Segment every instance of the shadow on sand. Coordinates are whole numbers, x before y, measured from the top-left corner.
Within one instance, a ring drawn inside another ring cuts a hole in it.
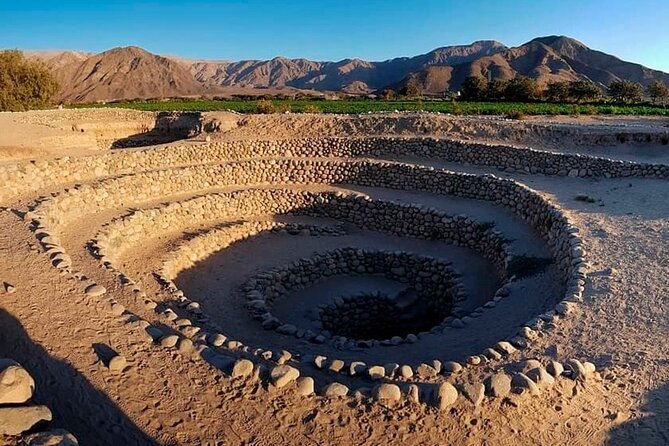
[[[40,346],[31,340],[19,321],[4,310],[0,308],[0,357],[7,357],[15,360],[24,366],[35,380],[36,387],[33,400],[38,404],[47,405],[53,413],[53,420],[51,426],[65,429],[73,433],[82,445],[158,445],[162,444],[152,438],[135,424],[116,404],[92,385],[68,363],[54,358]]]
[[[625,446],[632,445],[655,446],[664,446],[669,445],[669,383],[665,383],[664,385],[647,393],[645,399],[645,403],[641,408],[645,416],[641,418],[628,421],[617,426],[610,431],[606,444],[606,446]]]

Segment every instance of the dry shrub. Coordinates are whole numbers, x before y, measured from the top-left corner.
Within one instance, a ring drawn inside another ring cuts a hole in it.
[[[288,113],[292,112],[291,105],[287,103],[280,103],[279,105],[275,104],[274,107],[274,113]]]
[[[580,114],[580,108],[578,105],[574,104],[573,103],[570,107],[570,109],[569,114],[572,116],[579,116]]]
[[[517,109],[511,109],[505,112],[505,117],[508,119],[522,120],[525,116],[523,112]]]
[[[595,106],[591,105],[587,105],[589,106],[586,106],[586,114],[590,115],[594,115],[598,114],[598,110]]]
[[[577,201],[585,202],[590,203],[595,203],[596,201],[596,199],[586,194],[577,194],[574,199]]]
[[[452,101],[451,104],[451,110],[453,115],[462,115],[464,114],[464,110],[462,106],[463,105],[461,105],[455,101]]]
[[[273,103],[269,100],[266,99],[262,99],[257,101],[256,106],[256,113],[261,114],[269,114],[276,113],[276,108]]]
[[[316,114],[321,113],[321,110],[317,105],[313,104],[306,104],[303,109],[304,114],[305,113]]]

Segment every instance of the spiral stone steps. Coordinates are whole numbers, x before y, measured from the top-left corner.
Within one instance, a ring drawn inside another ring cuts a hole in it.
[[[512,324],[495,314],[504,312],[504,306],[490,297],[490,305],[484,300],[479,302],[486,303],[486,310],[474,311],[475,318],[468,313],[458,314],[452,326],[418,338],[405,341],[402,345],[379,345],[362,354],[357,347],[351,353],[340,351],[335,341],[334,348],[315,347],[305,342],[274,335],[277,339],[268,343],[267,339],[253,341],[243,330],[255,325],[246,315],[232,316],[234,321],[247,327],[230,327],[223,321],[219,322],[225,326],[227,340],[224,345],[207,345],[218,327],[219,319],[209,315],[207,306],[196,300],[198,307],[188,304],[199,320],[195,323],[179,310],[177,299],[151,299],[135,282],[134,276],[124,275],[116,249],[129,249],[135,245],[140,249],[146,234],[154,238],[163,237],[162,230],[177,234],[186,231],[195,221],[199,228],[221,223],[221,216],[231,221],[247,218],[254,207],[249,201],[254,195],[241,191],[230,196],[218,195],[207,195],[207,191],[220,189],[233,184],[239,187],[275,184],[311,184],[322,178],[331,183],[352,183],[362,186],[382,186],[399,189],[408,188],[424,192],[439,191],[467,198],[455,208],[464,209],[469,207],[463,202],[475,198],[485,198],[499,201],[503,205],[518,210],[525,219],[545,231],[545,219],[560,218],[558,213],[542,202],[540,197],[512,182],[489,177],[469,176],[407,165],[366,160],[343,160],[331,159],[324,161],[312,158],[305,159],[249,160],[220,163],[198,164],[192,166],[150,170],[103,179],[95,183],[79,186],[38,202],[31,216],[37,226],[36,235],[46,249],[53,245],[51,255],[60,256],[57,267],[70,262],[66,252],[52,252],[61,243],[58,238],[66,234],[71,220],[87,219],[87,215],[97,215],[98,224],[117,210],[141,208],[111,222],[94,241],[94,251],[109,269],[116,270],[120,282],[133,288],[132,298],[116,299],[102,298],[102,306],[114,315],[125,320],[132,329],[144,334],[145,338],[165,346],[172,345],[182,354],[189,354],[193,349],[209,363],[229,373],[230,364],[235,357],[260,358],[262,362],[292,360],[304,374],[310,372],[306,359],[311,351],[326,354],[345,365],[373,361],[381,363],[390,362],[395,358],[403,363],[414,362],[413,368],[440,371],[437,365],[430,369],[420,364],[449,359],[465,360],[465,356],[472,354],[497,340],[512,336],[515,328],[524,324],[522,319],[536,313],[521,315],[507,308],[506,313],[522,317]],[[520,197],[525,197],[550,211],[546,216],[529,213],[517,199],[507,199],[503,192],[495,192],[497,188],[514,192]],[[206,193],[182,202],[168,201],[160,208],[151,209],[146,205],[181,195]],[[538,237],[530,232],[519,233],[515,224],[506,216],[506,226],[515,238],[527,235],[536,241]],[[273,207],[259,213],[282,213],[296,209],[301,213],[299,202],[287,207]],[[549,230],[544,235],[560,254],[564,241],[555,242],[556,233]],[[179,218],[159,220],[162,212],[168,210],[186,221],[186,225],[178,225]],[[216,212],[226,200],[236,201],[231,210],[220,216]],[[399,224],[406,206],[390,205]],[[437,337],[463,330],[450,338],[456,344],[446,345]],[[456,217],[477,230],[483,223],[461,217]],[[502,353],[494,353],[488,346],[486,359],[497,360],[502,359]],[[466,339],[470,349],[457,353],[452,351]],[[496,335],[495,324],[507,325],[507,333]],[[115,293],[121,289],[116,283],[110,284],[107,279],[106,286]],[[86,282],[85,291],[89,294],[99,286]],[[476,338],[476,333],[495,333],[486,340]],[[571,266],[562,257],[555,267],[562,268]],[[324,216],[338,217],[337,205]],[[411,225],[401,224],[399,232],[411,231]],[[499,347],[506,355],[516,351],[510,347]],[[340,379],[352,387],[356,385],[353,378]],[[378,200],[368,198],[370,209],[374,209]],[[382,245],[396,245],[397,241],[385,239]],[[375,355],[373,350],[390,351],[385,357],[380,353]],[[323,383],[323,373],[316,371],[319,383]],[[434,339],[432,348],[424,346],[430,338]],[[509,257],[506,253],[499,261],[508,262]],[[273,351],[286,351],[286,355],[276,355]],[[411,353],[424,352],[411,360]],[[208,201],[221,203],[210,208]],[[372,238],[363,235],[362,239],[368,243]],[[237,302],[236,309],[244,309],[244,305]],[[429,374],[424,379],[433,380],[436,376]],[[155,315],[147,311],[153,304]],[[178,290],[175,286],[172,290],[178,299]],[[427,209],[428,216],[434,214],[435,210]],[[139,283],[147,281],[146,272]],[[118,227],[117,233],[111,232],[111,227]],[[298,343],[295,350],[291,346],[294,341]],[[82,274],[75,272],[75,276],[83,279]],[[444,349],[451,356],[444,358]],[[336,237],[336,242],[343,242],[342,238]],[[546,310],[542,301],[540,311]],[[191,203],[198,203],[199,207],[193,207]],[[450,203],[440,203],[448,208]],[[469,307],[476,307],[470,300]],[[527,302],[523,302],[523,307],[528,308]],[[516,341],[521,347],[525,342]],[[555,317],[549,315],[547,321]],[[440,200],[432,198],[434,203]],[[536,245],[530,242],[526,246]],[[375,368],[370,364],[370,371]]]
[[[221,142],[205,145],[122,151],[93,157],[38,163],[24,171],[0,171],[0,183],[14,182],[34,175],[37,180],[3,190],[1,199],[14,204],[24,218],[22,230],[40,264],[93,323],[81,326],[87,340],[105,332],[133,369],[156,377],[165,374],[165,385],[154,387],[166,404],[197,411],[216,406],[208,393],[202,409],[176,400],[169,389],[190,382],[222,387],[245,398],[320,398],[323,405],[338,403],[332,395],[343,393],[352,401],[379,401],[379,394],[395,394],[395,387],[378,389],[379,382],[397,386],[401,400],[441,407],[448,385],[454,385],[457,403],[493,404],[508,375],[511,388],[524,395],[533,394],[554,360],[532,344],[539,338],[562,330],[563,321],[578,312],[590,266],[584,241],[568,214],[549,196],[529,188],[534,174],[550,179],[635,177],[666,178],[666,167],[500,146],[417,138],[346,138],[302,141]],[[323,308],[346,322],[352,317],[377,323],[374,311],[365,312],[355,298],[392,313],[406,289],[434,281],[434,297],[452,293],[453,305],[437,323],[406,333],[352,340],[323,328]],[[568,374],[556,373],[557,382],[593,376],[592,365],[585,360],[568,364]],[[473,387],[483,385],[487,403],[477,400]],[[362,252],[327,268],[343,252]],[[494,171],[524,173],[509,179],[489,174]],[[316,397],[309,390],[309,381],[296,381],[298,377],[314,379]],[[430,265],[443,274],[418,275]],[[523,361],[536,357],[542,362],[529,369]],[[552,384],[540,392],[551,399]],[[157,367],[153,357],[160,357],[166,364]],[[133,372],[130,381],[144,379]]]
[[[0,168],[0,183],[3,187],[0,202],[24,194],[71,182],[89,181],[99,177],[137,172],[170,166],[184,166],[228,160],[303,156],[322,157],[363,156],[412,155],[436,158],[451,162],[480,165],[552,175],[620,177],[633,176],[666,178],[669,174],[667,166],[660,164],[645,164],[579,155],[554,153],[535,150],[529,148],[466,142],[454,140],[425,138],[391,138],[371,137],[367,138],[341,138],[301,139],[270,141],[237,141],[199,145],[166,146],[152,149],[135,149],[116,151],[100,155],[71,158],[67,157],[7,165]],[[60,175],[50,175],[55,169]]]
[[[397,241],[393,242],[392,240],[386,239],[382,239],[379,245],[376,246],[383,246],[383,244],[390,244],[397,243]],[[340,242],[340,240],[335,240],[335,245]],[[366,238],[370,238],[367,236],[363,236],[362,239],[363,240]],[[319,239],[319,246],[322,242],[322,239]],[[312,248],[305,248],[307,251]],[[361,241],[356,242],[359,244],[360,242]],[[444,248],[445,247],[440,248],[443,250]],[[423,247],[426,248],[427,248],[427,246]],[[224,309],[225,312],[225,307],[223,307]],[[174,230],[173,226],[172,229],[173,230]],[[483,303],[485,302],[481,302],[481,304]],[[172,226],[171,224],[170,226]],[[251,257],[253,257],[252,255]],[[244,263],[246,263],[245,261]],[[267,266],[269,266],[268,264]],[[197,280],[196,282],[198,282]]]

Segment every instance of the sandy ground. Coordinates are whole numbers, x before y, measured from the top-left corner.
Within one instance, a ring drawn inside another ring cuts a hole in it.
[[[478,409],[461,402],[445,413],[407,402],[393,408],[352,400],[300,399],[291,393],[268,393],[260,387],[232,381],[200,361],[146,344],[138,332],[82,295],[76,282],[58,274],[36,247],[35,239],[18,214],[36,197],[28,196],[0,211],[0,280],[17,286],[15,294],[0,293],[0,355],[17,359],[34,375],[37,385],[35,401],[53,408],[54,426],[71,430],[83,444],[108,445],[126,444],[293,445],[315,444],[592,445],[669,445],[669,358],[666,347],[669,330],[666,274],[669,266],[669,181],[634,179],[599,180],[502,173],[493,169],[442,163],[437,160],[406,158],[401,161],[476,173],[493,173],[523,182],[557,204],[574,220],[586,241],[593,270],[579,312],[545,334],[530,348],[513,358],[587,358],[597,365],[603,379],[580,388],[567,380],[539,397],[507,401],[488,400]],[[220,252],[178,277],[178,285],[200,301],[209,313],[245,341],[267,348],[298,347],[297,341],[253,329],[253,322],[238,308],[223,305],[226,299],[235,302],[235,286],[258,270],[340,246],[400,247],[450,259],[463,274],[473,307],[496,285],[485,262],[455,247],[370,233],[348,226],[346,235],[338,237],[273,235],[253,239]],[[448,343],[446,359],[460,359],[492,339],[504,338],[510,324],[526,319],[556,297],[550,271],[520,283],[508,300],[509,308],[495,307],[458,336],[437,338],[434,343]],[[415,122],[368,118],[254,117],[218,138],[289,137],[304,134],[347,136],[370,134],[424,135]],[[109,210],[69,225],[61,238],[79,271],[105,285],[114,298],[148,321],[157,319],[91,257],[84,245],[104,223],[135,208],[147,208],[191,196],[186,194]],[[420,203],[493,222],[514,240],[512,247],[519,253],[542,254],[546,249],[531,231],[502,210],[470,200],[455,200],[440,196],[338,185],[340,189],[358,191],[378,198]],[[222,221],[194,222],[192,227],[170,229],[128,251],[121,261],[123,269],[138,280],[157,301],[164,295],[152,276],[164,256],[193,230],[211,228]],[[500,126],[483,117],[477,125],[425,115],[419,121],[443,130],[433,134],[528,143],[513,132],[491,137]],[[627,150],[636,159],[668,160],[669,148],[635,145],[601,148],[575,146],[568,150],[593,151],[615,157]],[[111,374],[100,362],[92,347],[102,342],[125,355],[131,367],[121,375]],[[34,119],[13,113],[10,125],[0,113],[0,128],[23,128],[24,141],[41,141],[44,125],[26,122]],[[306,324],[309,311],[302,298],[309,289],[291,296],[276,310]],[[429,338],[424,346],[392,348],[405,362],[422,361],[431,350]],[[605,118],[560,121],[560,125],[577,125],[595,131],[618,124]],[[80,146],[66,138],[52,143],[47,154],[80,154]],[[331,293],[370,286],[369,280],[328,283]],[[621,124],[662,129],[661,120],[622,120]],[[390,359],[390,352],[380,350],[367,353],[372,360]],[[582,192],[597,199],[595,203],[582,203],[573,199]],[[319,385],[333,379],[329,375],[313,371]],[[20,146],[13,149],[22,157],[32,148]],[[536,147],[554,150],[554,141]],[[43,152],[28,152],[31,158]]]

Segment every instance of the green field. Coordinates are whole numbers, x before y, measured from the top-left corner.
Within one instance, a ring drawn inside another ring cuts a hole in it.
[[[355,114],[371,112],[414,111],[423,111],[470,115],[513,115],[519,113],[525,115],[566,115],[583,114],[669,116],[669,108],[647,105],[622,105],[600,104],[579,105],[573,104],[495,102],[459,102],[432,100],[400,100],[392,101],[365,99],[324,100],[320,99],[275,99],[270,101],[274,112],[315,112],[341,114]],[[254,113],[258,111],[258,100],[206,100],[194,99],[188,100],[139,101],[109,103],[105,104],[78,104],[70,107],[76,108],[97,107],[114,107],[150,111],[205,111],[230,110],[242,113]]]

